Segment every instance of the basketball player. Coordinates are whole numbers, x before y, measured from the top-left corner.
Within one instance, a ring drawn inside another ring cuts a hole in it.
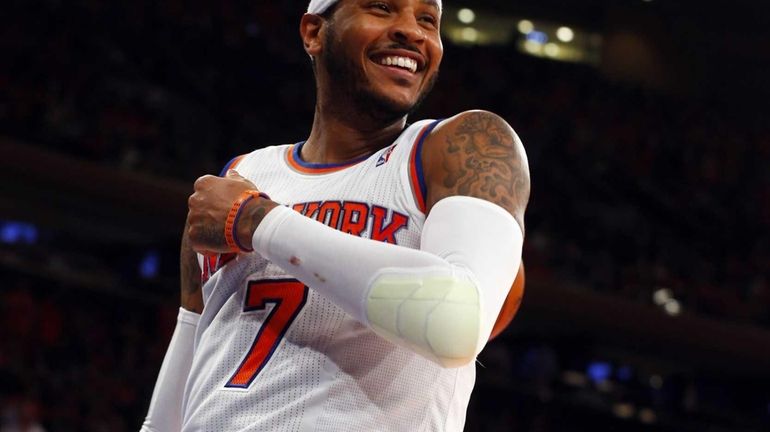
[[[497,115],[482,111],[463,112],[445,120],[407,123],[407,116],[434,85],[443,51],[439,32],[441,0],[311,0],[299,27],[304,47],[313,63],[317,87],[317,104],[312,131],[305,142],[260,149],[232,161],[220,177],[204,176],[195,182],[182,249],[182,301],[177,326],[160,372],[143,431],[461,431],[475,378],[475,357],[485,345],[519,267],[530,176],[523,146],[511,127]]]

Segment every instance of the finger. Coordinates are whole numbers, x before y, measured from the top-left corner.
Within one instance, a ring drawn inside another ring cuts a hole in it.
[[[189,196],[187,201],[188,207],[188,211],[193,211],[193,209],[199,209],[203,203],[206,195],[206,190],[198,190]],[[188,220],[190,216],[188,213]]]
[[[194,190],[201,190],[205,188],[207,184],[209,184],[214,177],[210,175],[205,175],[200,177],[195,181],[194,186]]]
[[[226,178],[230,178],[229,179],[242,181],[246,183],[250,189],[258,190],[258,189],[255,184],[248,179],[242,176],[234,169],[229,169],[226,174]]]

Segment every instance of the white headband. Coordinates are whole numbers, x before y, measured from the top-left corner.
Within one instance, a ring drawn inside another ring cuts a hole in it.
[[[338,1],[336,0],[311,0],[308,6],[307,13],[314,14],[322,14],[332,5]]]
[[[307,13],[314,14],[323,14],[327,9],[339,0],[311,0],[308,6]],[[436,0],[438,4],[439,9],[443,8],[442,7],[442,0]]]

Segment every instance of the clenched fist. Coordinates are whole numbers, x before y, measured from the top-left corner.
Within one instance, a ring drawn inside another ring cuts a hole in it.
[[[194,192],[188,200],[188,238],[193,249],[197,252],[205,254],[232,252],[226,242],[224,234],[226,219],[234,203],[245,190],[258,190],[253,183],[242,177],[234,170],[229,170],[224,178],[208,175],[198,178],[194,185]],[[250,245],[252,235],[266,213],[279,204],[263,198],[257,198],[249,201],[243,205],[236,228],[238,240],[243,245]]]

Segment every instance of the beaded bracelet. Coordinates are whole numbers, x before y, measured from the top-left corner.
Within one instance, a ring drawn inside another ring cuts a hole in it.
[[[252,252],[253,249],[243,247],[238,240],[237,231],[237,224],[241,215],[241,211],[245,204],[251,200],[258,197],[266,199],[270,199],[268,195],[262,192],[255,190],[246,190],[235,200],[228,214],[225,225],[224,232],[226,243],[232,252],[238,253],[241,252]]]

